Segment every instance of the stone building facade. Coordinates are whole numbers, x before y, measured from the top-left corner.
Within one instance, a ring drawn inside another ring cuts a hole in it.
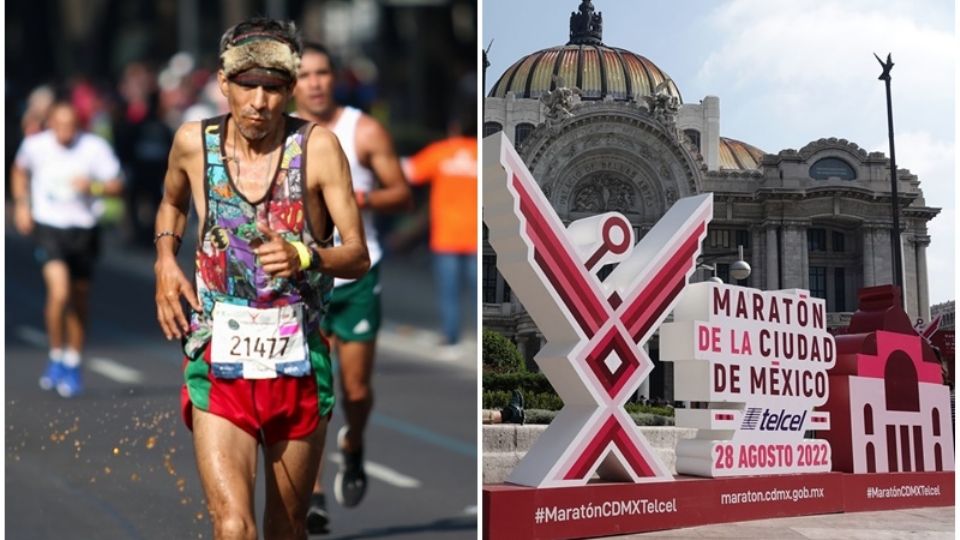
[[[802,148],[767,153],[752,145],[720,136],[720,99],[710,95],[693,104],[684,103],[679,89],[664,71],[641,55],[602,43],[602,17],[587,0],[570,17],[569,43],[535,52],[519,59],[501,75],[484,101],[484,137],[502,130],[515,146],[564,223],[605,211],[620,211],[631,221],[639,239],[678,198],[713,191],[715,212],[703,248],[703,262],[715,267],[716,275],[729,283],[729,265],[737,259],[740,245],[753,272],[740,284],[767,290],[801,287],[826,300],[832,326],[844,326],[854,308],[859,288],[893,282],[891,195],[888,160],[882,152],[867,152],[851,141],[833,138],[814,140]],[[926,205],[918,178],[903,168],[898,171],[905,308],[912,317],[929,320],[926,256],[927,224],[940,210]],[[496,269],[496,256],[488,242],[483,242],[482,293],[484,326],[512,338],[529,360],[542,346],[542,336]],[[671,387],[665,369],[655,369],[650,386],[653,396]],[[693,279],[707,279],[709,272],[701,269]],[[651,342],[651,356],[656,359],[656,342]]]

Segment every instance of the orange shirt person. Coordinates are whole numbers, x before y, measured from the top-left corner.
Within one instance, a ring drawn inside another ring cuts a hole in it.
[[[432,143],[408,161],[410,184],[417,185],[431,182],[430,207],[430,249],[436,253],[477,254],[477,141],[475,137],[458,136]]]
[[[455,136],[429,145],[407,161],[406,170],[410,182],[415,185],[430,183],[430,246],[434,256],[434,268],[437,285],[445,344],[442,354],[449,356],[460,356],[456,346],[460,340],[460,297],[462,285],[476,287],[477,217],[477,139],[473,136]]]

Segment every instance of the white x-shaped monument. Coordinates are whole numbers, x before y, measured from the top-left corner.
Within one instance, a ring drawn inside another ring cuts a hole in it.
[[[508,139],[499,132],[483,139],[484,221],[489,231],[489,241],[497,253],[497,266],[548,342],[534,359],[562,399],[565,406],[506,480],[511,483],[537,487],[576,486],[586,484],[595,473],[604,481],[672,481],[672,476],[623,407],[654,367],[642,347],[670,311],[692,272],[712,214],[712,193],[680,199],[636,246],[631,223],[621,213],[609,212],[576,221],[565,227]],[[602,282],[596,274],[603,266],[618,262],[616,269]]]

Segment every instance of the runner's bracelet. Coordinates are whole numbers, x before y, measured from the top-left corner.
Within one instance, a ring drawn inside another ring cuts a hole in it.
[[[181,244],[182,244],[182,240],[181,236],[177,234],[172,231],[163,231],[156,234],[153,241],[155,245],[161,238],[168,236],[173,237],[176,241],[176,246],[178,250]]]
[[[305,270],[311,266],[311,257],[310,250],[305,244],[301,242],[296,241],[290,243],[296,250],[298,254],[300,263],[300,270]]]

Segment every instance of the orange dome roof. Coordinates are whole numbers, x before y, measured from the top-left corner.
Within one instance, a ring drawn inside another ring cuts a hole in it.
[[[751,145],[738,140],[724,137],[720,137],[719,153],[719,168],[722,170],[755,170],[760,168],[760,162],[765,152]]]

